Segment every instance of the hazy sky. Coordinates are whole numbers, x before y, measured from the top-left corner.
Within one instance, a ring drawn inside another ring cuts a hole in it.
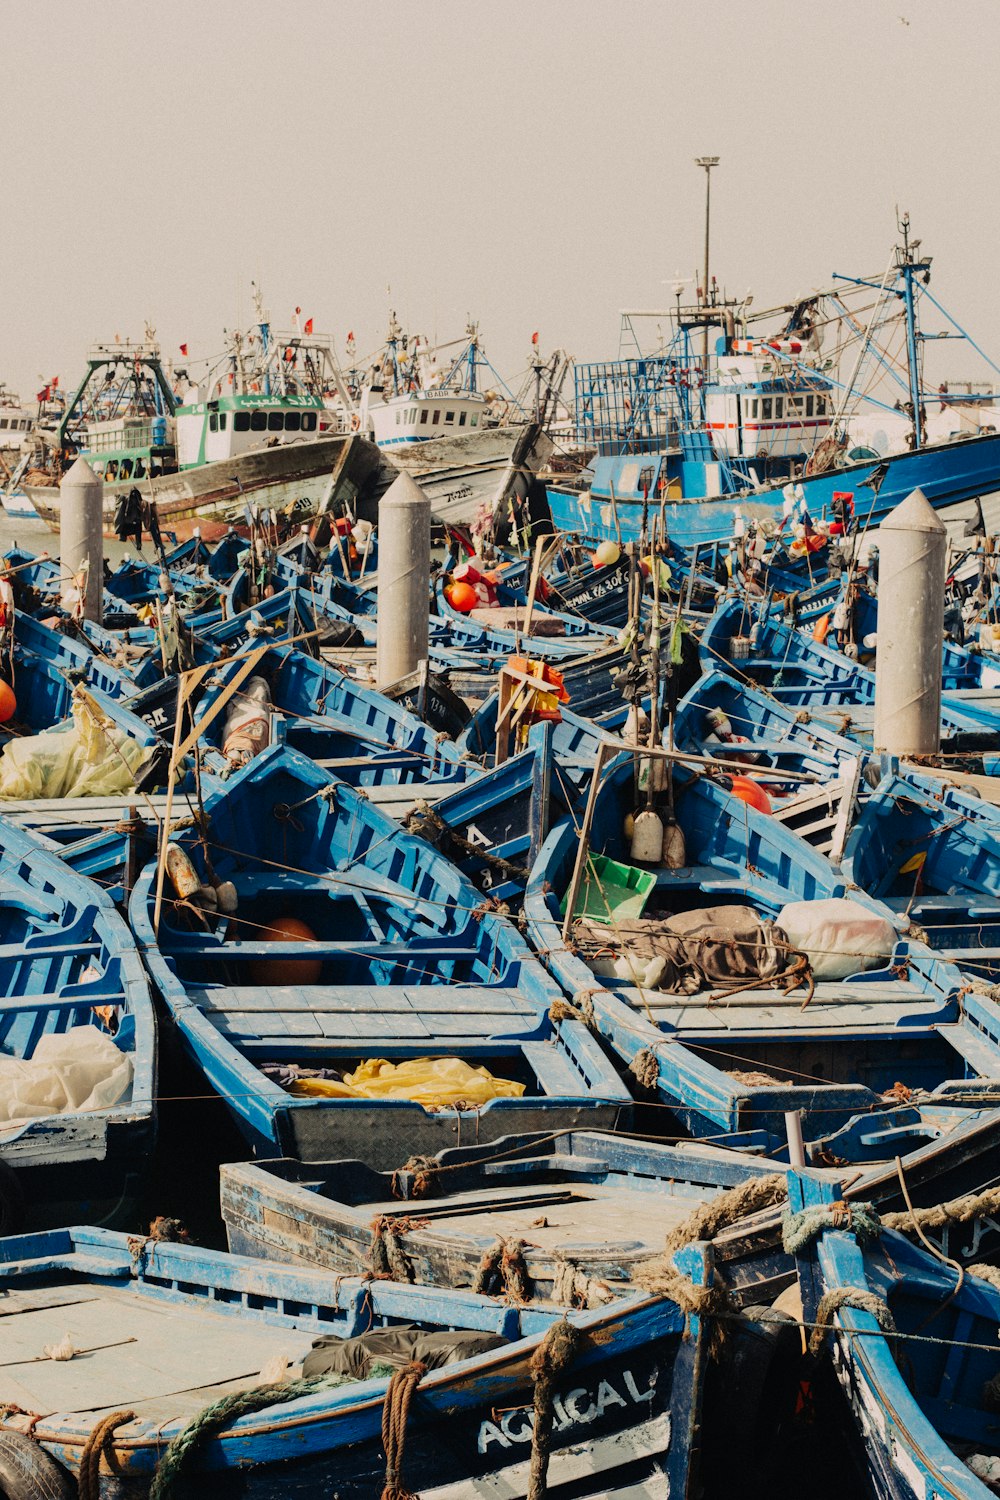
[[[455,338],[469,313],[478,318],[488,352],[505,374],[524,368],[531,331],[581,357],[615,357],[621,307],[667,305],[675,271],[689,275],[702,256],[704,177],[691,158],[713,152],[713,269],[732,292],[753,290],[758,307],[827,282],[833,270],[882,274],[895,232],[895,204],[907,209],[935,262],[933,288],[1000,362],[998,159],[999,0],[647,0],[368,0],[117,3],[113,0],[3,0],[4,69],[0,95],[0,378],[31,396],[40,376],[77,377],[91,340],[140,334],[148,316],[168,354],[187,340],[192,356],[222,349],[222,329],[250,319],[249,280],[258,276],[276,324],[285,326],[296,303],[342,346],[349,328],[365,352],[382,341],[390,299],[409,329]],[[971,352],[953,343],[937,353],[955,379],[982,373]]]

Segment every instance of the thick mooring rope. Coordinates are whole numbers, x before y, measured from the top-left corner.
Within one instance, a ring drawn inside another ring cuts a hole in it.
[[[554,1408],[553,1398],[558,1377],[570,1366],[580,1349],[588,1341],[585,1332],[564,1319],[549,1327],[529,1362],[529,1369],[534,1385],[534,1419],[527,1500],[541,1500],[546,1491]]]
[[[428,1367],[420,1361],[412,1361],[392,1374],[387,1388],[382,1410],[382,1439],[386,1460],[385,1478],[381,1500],[415,1500],[403,1483],[403,1465],[409,1409],[416,1389]]]
[[[131,1410],[118,1410],[100,1419],[90,1433],[82,1451],[78,1479],[78,1500],[99,1500],[100,1488],[100,1463],[102,1454],[115,1473],[119,1472],[109,1441],[113,1432],[119,1427],[135,1419],[136,1413]]]

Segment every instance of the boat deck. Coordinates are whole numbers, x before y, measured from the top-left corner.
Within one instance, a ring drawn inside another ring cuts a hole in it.
[[[294,1364],[301,1362],[317,1335],[289,1326],[276,1327],[240,1313],[224,1313],[209,1306],[160,1302],[108,1284],[80,1281],[64,1287],[9,1288],[0,1302],[5,1400],[43,1416],[57,1412],[132,1409],[138,1417],[158,1424],[188,1418],[220,1396],[256,1385],[263,1365],[282,1353]],[[44,1345],[60,1343],[68,1335],[80,1353],[71,1360],[54,1361],[43,1354]]]

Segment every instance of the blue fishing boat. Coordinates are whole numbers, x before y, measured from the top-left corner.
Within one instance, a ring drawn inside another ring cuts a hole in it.
[[[903,917],[932,948],[963,969],[995,984],[1000,977],[1000,809],[940,779],[915,773],[890,771],[867,797],[847,843],[842,864],[845,878],[881,901]]]
[[[479,769],[453,742],[442,737],[400,705],[345,674],[342,670],[289,646],[276,646],[262,654],[250,675],[234,693],[229,685],[242,667],[240,656],[224,661],[207,677],[198,716],[208,718],[216,704],[226,707],[210,724],[203,739],[208,769],[225,774],[242,765],[268,743],[284,743],[310,757],[343,780],[358,786],[434,782],[460,783]]]
[[[612,1128],[630,1118],[631,1096],[583,1022],[550,1017],[560,992],[518,934],[442,854],[405,832],[360,794],[287,747],[271,746],[205,800],[209,832],[177,835],[200,881],[229,882],[231,915],[192,912],[189,900],[168,889],[157,928],[157,866],[142,873],[131,898],[130,917],[148,966],[188,1053],[223,1098],[258,1155],[324,1160],[336,1155],[356,1157],[383,1171],[401,1165],[401,1156],[523,1130],[579,1127]]]
[[[1000,1468],[994,1389],[997,1369],[1000,1290],[995,1283],[996,1270],[985,1267],[990,1283],[947,1262],[885,1225],[863,1204],[844,1211],[837,1184],[805,1172],[790,1175],[785,1240],[796,1247],[804,1321],[813,1327],[812,1349],[827,1350],[857,1428],[865,1460],[859,1481],[877,1500],[928,1500],[932,1495],[958,1500],[989,1500]]]
[[[828,861],[794,834],[702,777],[677,790],[675,815],[685,843],[682,868],[642,867],[632,858],[626,828],[647,798],[637,794],[631,755],[611,763],[594,800],[587,848],[573,819],[553,828],[532,871],[524,906],[530,939],[568,995],[593,1014],[595,1024],[648,1090],[694,1134],[779,1155],[785,1150],[785,1110],[803,1110],[807,1146],[815,1159],[877,1159],[894,1127],[905,1125],[914,1146],[921,1132],[921,1102],[1000,1102],[999,1010],[988,997],[964,993],[960,972],[924,947],[897,938],[889,911],[864,897],[838,904],[846,889]],[[815,940],[807,975],[800,948],[766,925],[794,902],[786,917],[807,926],[829,900],[846,926]],[[856,919],[869,933],[862,941],[846,936]],[[562,910],[575,886],[572,920]]]
[[[804,722],[798,711],[775,697],[720,670],[708,669],[678,704],[674,722],[674,744],[679,750],[746,765],[747,774],[753,776],[755,769],[771,769],[778,779],[767,783],[769,791],[781,786],[780,772],[789,773],[790,781],[785,790],[809,782],[827,782],[853,773],[863,756],[859,744],[808,719]]]
[[[350,1275],[385,1271],[414,1284],[465,1287],[502,1295],[506,1280],[498,1256],[485,1273],[482,1264],[501,1243],[516,1257],[522,1299],[568,1305],[598,1305],[633,1290],[632,1277],[641,1263],[661,1253],[666,1237],[702,1205],[727,1189],[777,1171],[775,1164],[697,1143],[669,1146],[581,1130],[558,1136],[533,1135],[444,1151],[415,1170],[377,1173],[356,1162],[233,1164],[221,1168],[221,1200],[230,1250],[282,1263],[309,1263]]]
[[[573,800],[574,787],[554,762],[551,725],[538,725],[530,733],[527,748],[433,802],[420,801],[406,820],[407,829],[439,848],[478,889],[503,903],[520,902],[531,866],[554,819],[564,816]]]
[[[871,748],[875,695],[875,673],[870,668],[780,619],[762,600],[758,606],[731,599],[721,605],[706,626],[699,643],[704,668],[728,670],[764,689],[785,704],[808,710],[810,714]],[[943,749],[982,755],[985,771],[992,773],[996,740],[997,705],[993,694],[981,701],[977,692],[964,693],[953,691],[942,694],[941,719]]]
[[[69,1475],[97,1498],[166,1496],[186,1481],[220,1496],[265,1500],[325,1493],[366,1500],[381,1487],[438,1500],[473,1492],[519,1500],[547,1482],[549,1493],[645,1500],[668,1493],[677,1500],[696,1497],[706,1342],[705,1320],[665,1297],[633,1296],[593,1310],[523,1307],[467,1292],[352,1278],[90,1229],[73,1229],[0,1241],[6,1361],[0,1471],[32,1484],[31,1495],[65,1493]],[[678,1253],[679,1277],[693,1302],[712,1276],[709,1247],[694,1244]],[[39,1358],[44,1341],[68,1341],[84,1358]]]
[[[12,1234],[24,1225],[41,1229],[86,1215],[99,1224],[130,1224],[154,1141],[156,1041],[152,999],[135,943],[107,894],[97,885],[68,869],[45,842],[0,818],[0,973],[4,993],[0,1017],[0,1233]]]

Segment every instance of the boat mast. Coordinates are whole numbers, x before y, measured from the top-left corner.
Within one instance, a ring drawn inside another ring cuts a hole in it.
[[[923,413],[921,403],[922,372],[921,368],[922,340],[917,319],[914,279],[920,274],[925,284],[929,282],[931,257],[918,258],[921,240],[914,240],[911,244],[909,236],[909,215],[905,212],[898,224],[904,242],[896,250],[897,268],[903,280],[903,295],[906,323],[908,374],[910,393],[910,411],[912,419],[913,449],[918,450],[923,446]]]

